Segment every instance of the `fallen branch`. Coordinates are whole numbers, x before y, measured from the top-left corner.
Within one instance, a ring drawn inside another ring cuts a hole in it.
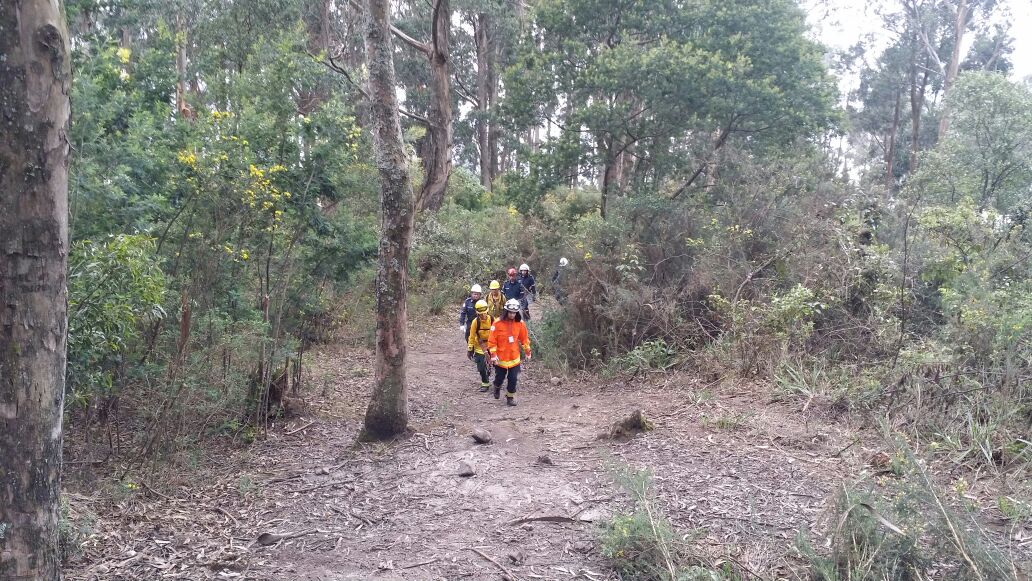
[[[337,513],[345,516],[349,516],[366,524],[367,525],[371,526],[375,524],[375,522],[357,513],[352,510],[345,510],[335,506],[329,505],[330,509]]]
[[[209,507],[210,509],[220,513],[226,516],[232,520],[235,525],[239,528],[240,524],[238,520],[230,513],[224,509],[216,506],[217,507]]]
[[[507,523],[508,526],[513,526],[529,522],[567,522],[576,523],[591,522],[590,520],[580,519],[559,515],[546,515],[548,516],[526,517],[514,520]]]
[[[298,479],[304,475],[300,473],[287,476],[282,476],[273,478],[267,481],[268,484],[273,484]]]
[[[851,448],[855,445],[860,442],[860,438],[858,437],[849,444],[833,454],[832,457],[839,457],[845,452]]]
[[[296,433],[304,430],[317,423],[313,420],[300,427],[290,431],[286,432],[285,435],[292,435]]]
[[[152,488],[145,482],[143,482],[144,488],[151,493],[164,499],[168,501],[172,501],[176,499],[174,499],[166,495],[156,491]]]
[[[433,559],[426,561],[400,567],[400,569],[409,569],[427,565],[435,563],[439,561],[439,558],[435,557]]]
[[[513,573],[503,565],[491,557],[479,550],[475,548],[470,547],[469,550],[475,553],[494,564],[501,570],[511,579],[514,581],[520,581],[520,578]]]
[[[350,489],[348,490],[354,490],[349,485],[352,481],[332,481],[299,489],[291,491],[297,493],[303,493],[312,491],[323,488],[335,486],[344,486]]]
[[[296,531],[298,532],[280,534],[267,532],[261,533],[257,538],[258,544],[262,546],[270,546],[282,541],[304,536],[318,532],[318,529],[308,529],[310,530]]]

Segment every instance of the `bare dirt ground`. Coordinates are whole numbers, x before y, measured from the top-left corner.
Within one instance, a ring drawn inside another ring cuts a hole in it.
[[[803,578],[791,547],[797,531],[817,526],[836,487],[858,475],[877,448],[873,440],[858,440],[846,420],[802,411],[803,403],[776,404],[762,390],[701,385],[689,376],[663,376],[646,383],[607,383],[588,376],[563,378],[557,383],[540,363],[530,363],[521,378],[517,408],[476,391],[478,380],[450,323],[410,335],[411,435],[390,443],[356,443],[371,382],[371,356],[363,349],[334,344],[314,353],[308,386],[309,414],[272,427],[268,437],[246,448],[211,452],[202,471],[162,476],[162,487],[146,485],[104,504],[89,490],[70,495],[72,507],[96,512],[93,531],[67,573],[70,580],[133,579],[366,580],[615,579],[601,556],[597,539],[601,521],[630,502],[612,479],[612,465],[651,469],[660,503],[679,530],[692,533],[699,551],[714,565],[727,561],[763,580]],[[623,441],[600,437],[617,421],[639,407],[657,428]],[[478,446],[469,435],[474,426],[490,430],[493,442]],[[473,467],[474,476],[459,476],[462,461]]]

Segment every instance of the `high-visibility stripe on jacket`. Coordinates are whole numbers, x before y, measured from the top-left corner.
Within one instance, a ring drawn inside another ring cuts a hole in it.
[[[501,319],[494,322],[488,342],[489,350],[491,355],[498,358],[496,365],[508,369],[520,364],[520,346],[529,355],[531,351],[529,336],[526,326],[523,322],[506,319]]]
[[[485,319],[478,317],[471,322],[468,338],[468,350],[473,351],[479,355],[485,354],[485,349],[488,342],[494,320],[489,314]]]

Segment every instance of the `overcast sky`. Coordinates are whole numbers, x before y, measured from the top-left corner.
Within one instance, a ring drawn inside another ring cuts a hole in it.
[[[853,45],[867,34],[874,33],[878,40],[886,43],[890,40],[889,33],[882,28],[880,19],[874,12],[874,3],[861,0],[803,0],[803,4],[809,11],[811,25],[821,41],[831,48],[842,49]],[[1032,0],[1002,0],[1002,4],[1010,11],[1012,23],[1011,36],[1015,39],[1014,44],[1015,50],[1011,58],[1014,64],[1013,79],[1018,80],[1032,76]]]

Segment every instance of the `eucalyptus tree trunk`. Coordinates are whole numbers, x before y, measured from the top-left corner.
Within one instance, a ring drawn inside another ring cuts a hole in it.
[[[365,433],[368,438],[385,438],[405,432],[409,416],[406,376],[407,266],[413,227],[413,198],[402,137],[396,88],[392,35],[389,18],[390,0],[366,0],[367,27],[365,38],[368,72],[368,94],[376,163],[381,183],[381,236],[379,248],[379,266],[376,284],[377,325],[376,336],[375,386],[365,417]]]
[[[491,123],[489,116],[493,93],[491,88],[492,72],[491,20],[490,16],[484,12],[477,15],[475,30],[477,61],[477,103],[480,115],[477,126],[477,133],[479,153],[480,177],[481,184],[486,190],[491,191],[494,177],[494,170],[497,164],[492,150],[490,137]]]
[[[429,123],[424,145],[425,156],[424,180],[418,196],[418,208],[436,212],[443,204],[452,167],[452,150],[453,128],[452,102],[450,86],[450,54],[449,43],[451,20],[450,0],[436,0],[433,5],[431,28],[431,39],[427,46],[427,53],[430,69],[430,101],[427,116]]]
[[[942,94],[944,104],[940,119],[938,134],[938,139],[942,140],[948,131],[951,113],[948,95],[954,84],[959,73],[959,67],[963,54],[961,50],[963,44],[965,33],[972,17],[973,9],[971,0],[961,0],[957,4],[954,16],[953,45],[950,59],[945,68],[945,75]]]
[[[67,319],[66,273],[68,246],[67,172],[70,73],[68,36],[62,2],[38,0],[0,0],[0,231],[0,580],[60,580],[58,541],[59,490],[61,469],[62,413],[65,378]]]

